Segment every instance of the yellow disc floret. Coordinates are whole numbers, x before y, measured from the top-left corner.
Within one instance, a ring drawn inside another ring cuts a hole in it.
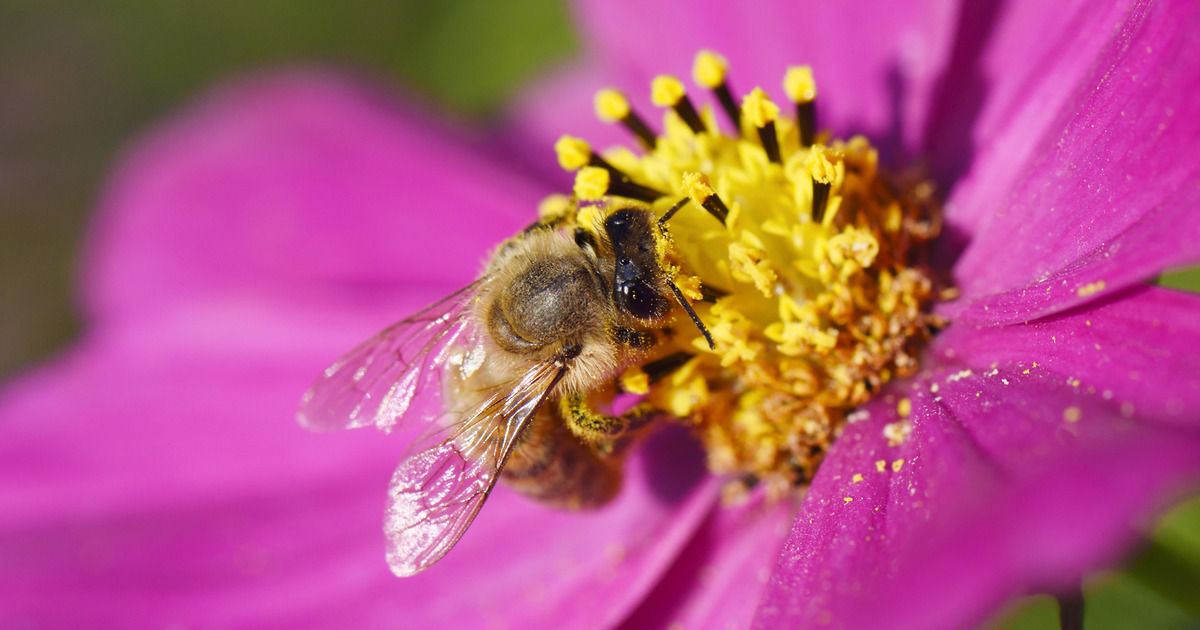
[[[597,162],[586,142],[565,136],[556,147],[562,166],[578,171],[574,193],[583,204],[577,209],[579,225],[596,223],[596,213],[619,204],[641,204],[661,215],[677,204],[658,249],[659,262],[711,335],[712,343],[682,314],[659,336],[645,363],[672,356],[689,357],[670,373],[649,380],[640,365],[625,372],[620,380],[628,392],[647,392],[644,404],[689,423],[703,441],[712,471],[757,478],[778,491],[809,480],[851,412],[892,379],[915,372],[919,348],[942,322],[927,309],[938,289],[923,262],[925,245],[939,233],[939,215],[927,182],[906,185],[890,179],[878,166],[877,152],[864,137],[834,140],[801,125],[811,119],[817,87],[807,66],[790,67],[784,82],[785,93],[798,107],[797,119],[786,115],[757,87],[736,107],[727,95],[727,62],[707,50],[698,55],[692,72],[697,84],[716,91],[729,118],[753,124],[760,134],[720,134],[711,108],[699,109],[700,132],[669,112],[645,154],[617,147]],[[603,89],[596,97],[597,112],[607,121],[631,117],[628,101],[618,92]],[[654,81],[652,99],[661,107],[676,107],[686,96],[679,80],[663,75]]]

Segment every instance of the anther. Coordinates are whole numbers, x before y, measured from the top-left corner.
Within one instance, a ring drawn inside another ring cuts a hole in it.
[[[710,185],[706,176],[696,172],[686,172],[683,176],[683,187],[688,196],[692,201],[706,210],[724,225],[729,214],[729,210]]]
[[[586,166],[600,167],[609,172],[612,180],[622,182],[637,189],[641,189],[648,194],[652,193],[658,196],[663,195],[652,189],[634,184],[629,176],[592,150],[590,144],[583,140],[569,135],[564,135],[555,143],[555,150],[560,166],[568,171],[576,171]]]
[[[566,171],[575,171],[585,166],[601,166],[593,162],[594,159],[600,159],[593,152],[589,144],[582,139],[567,135],[562,135],[554,146],[559,165]]]
[[[663,196],[661,192],[624,179],[616,178],[608,169],[598,166],[586,166],[577,171],[574,187],[574,193],[580,199],[587,201],[601,200],[606,195],[623,197],[647,202],[651,202]]]
[[[675,77],[668,75],[660,75],[653,80],[651,91],[652,102],[658,107],[671,107],[696,135],[708,131],[687,95],[683,84]]]
[[[781,163],[781,158],[775,124],[779,109],[760,88],[756,88],[744,98],[742,109],[747,119],[757,130],[762,144],[770,161],[776,163]]]
[[[810,66],[794,66],[789,68],[785,76],[783,87],[790,100],[794,102],[796,106],[797,125],[799,129],[801,146],[807,147],[812,145],[815,139],[816,125],[815,99],[817,95],[817,90]]]
[[[811,175],[813,192],[812,205],[812,217],[815,222],[823,221],[826,207],[830,193],[832,183],[837,175],[837,167],[834,163],[835,157],[831,159],[835,154],[826,147],[815,147],[810,154],[808,161],[808,169]]]
[[[638,138],[642,145],[649,151],[655,150],[656,142],[656,136],[639,116],[632,109],[626,97],[619,91],[610,88],[597,91],[595,98],[595,107],[597,115],[603,122],[619,122]]]
[[[725,58],[711,51],[703,50],[697,54],[693,68],[693,79],[697,84],[712,90],[718,101],[735,128],[735,136],[740,135],[741,127],[741,112],[733,98],[727,79],[728,64]]]

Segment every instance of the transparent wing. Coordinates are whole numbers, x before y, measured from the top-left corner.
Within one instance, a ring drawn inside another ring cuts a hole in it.
[[[384,330],[347,354],[325,370],[302,398],[298,414],[300,425],[313,430],[326,431],[375,425],[382,430],[391,432],[412,406],[414,400],[427,394],[440,397],[442,390],[442,368],[453,351],[474,334],[470,319],[470,306],[479,290],[489,279],[483,278],[408,318]],[[442,410],[436,401],[414,407],[434,412],[433,418]]]
[[[537,365],[518,378],[496,380],[481,388],[469,384],[470,392],[459,392],[463,398],[478,400],[461,411],[450,410],[437,430],[417,442],[395,472],[391,481],[389,504],[386,511],[384,528],[388,541],[388,562],[394,573],[402,577],[415,574],[431,566],[448,552],[466,531],[491,491],[518,438],[567,369],[556,362]]]

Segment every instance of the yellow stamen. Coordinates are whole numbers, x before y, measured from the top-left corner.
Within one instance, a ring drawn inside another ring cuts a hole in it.
[[[598,91],[595,96],[595,110],[598,117],[604,122],[619,122],[629,115],[631,110],[628,100],[620,91],[609,88]]]
[[[728,63],[716,54],[703,50],[696,58],[692,74],[699,85],[712,89],[736,126],[731,135],[721,133],[709,108],[689,123],[685,89],[675,77],[659,76],[651,86],[654,104],[667,107],[661,135],[651,137],[622,94],[608,89],[597,94],[597,113],[637,131],[645,153],[619,148],[605,152],[606,163],[583,141],[564,136],[555,147],[564,168],[577,169],[574,197],[585,202],[555,203],[574,215],[575,226],[602,234],[604,218],[619,204],[634,204],[672,215],[654,246],[660,265],[712,336],[712,347],[679,309],[646,357],[647,365],[668,365],[668,374],[630,367],[620,379],[624,391],[648,391],[645,404],[691,425],[706,447],[709,467],[716,472],[759,478],[773,495],[810,479],[851,413],[893,379],[913,374],[918,367],[916,359],[932,328],[946,323],[927,309],[934,296],[952,294],[936,284],[930,271],[909,261],[924,259],[919,250],[938,234],[938,209],[928,184],[894,182],[878,164],[878,154],[865,138],[814,140],[816,87],[811,68],[791,67],[783,83],[788,98],[797,104],[795,116],[784,115],[760,88],[745,96],[739,109],[729,94]],[[913,402],[903,397],[893,404],[900,418],[885,429],[889,443],[900,444],[909,434]],[[878,461],[876,470],[899,472],[904,460]],[[742,120],[759,132],[742,136]]]
[[[651,90],[651,97],[652,101],[656,106],[665,107],[673,107],[687,94],[682,83],[675,77],[668,75],[660,75],[653,80]]]
[[[697,84],[710,89],[715,89],[725,83],[728,67],[728,63],[725,58],[709,50],[702,50],[696,56],[693,68],[693,79]]]
[[[807,103],[816,99],[817,91],[811,67],[806,65],[804,66],[795,66],[788,68],[783,84],[785,92],[790,100],[795,103]]]
[[[684,174],[683,179],[683,187],[686,193],[697,205],[701,205],[715,193],[706,176],[697,172],[689,172]]]
[[[577,173],[574,186],[574,193],[580,200],[591,201],[602,199],[608,191],[611,180],[610,173],[604,168],[588,166],[580,169]]]
[[[559,164],[564,170],[575,171],[587,165],[591,159],[592,153],[590,145],[584,140],[564,134],[555,144],[555,149]]]
[[[756,127],[761,128],[776,120],[780,110],[760,88],[756,88],[743,99],[742,110],[748,121]]]
[[[788,97],[796,106],[796,116],[800,139],[800,145],[805,147],[810,146],[814,143],[816,130],[816,113],[814,104],[817,94],[817,89],[810,66],[794,66],[788,69],[783,85]]]

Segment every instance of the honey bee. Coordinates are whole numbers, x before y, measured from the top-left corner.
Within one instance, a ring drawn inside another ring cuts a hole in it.
[[[399,428],[416,435],[391,479],[384,526],[390,568],[399,576],[415,575],[441,559],[463,535],[500,477],[521,493],[553,506],[572,508],[599,506],[614,496],[620,485],[620,443],[641,420],[635,413],[612,417],[593,410],[588,395],[610,386],[621,371],[649,354],[678,303],[710,342],[712,338],[659,261],[655,230],[687,201],[686,197],[658,220],[648,206],[606,209],[601,226],[576,226],[573,204],[564,214],[540,221],[500,246],[479,278],[468,286],[374,336],[329,367],[303,396],[298,414],[301,424],[316,431],[375,426],[387,432]]]

